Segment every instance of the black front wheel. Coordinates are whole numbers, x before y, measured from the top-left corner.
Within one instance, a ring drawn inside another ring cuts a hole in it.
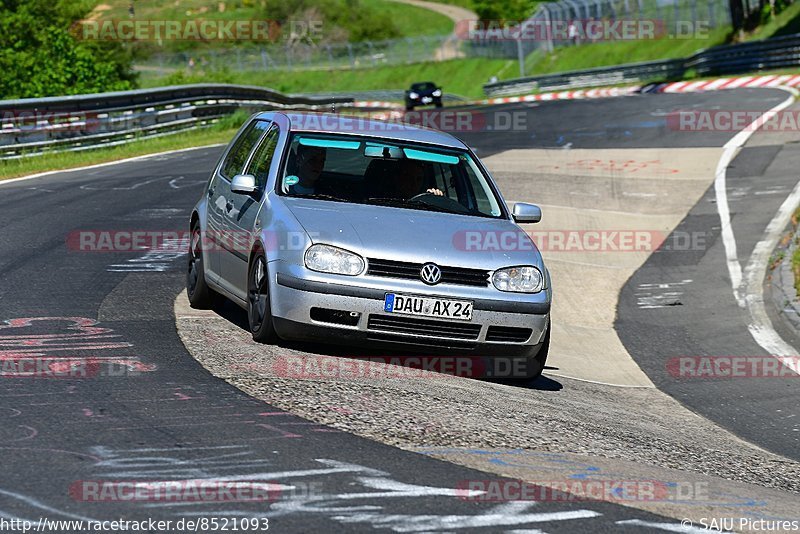
[[[260,251],[253,256],[250,264],[248,278],[248,315],[250,331],[254,340],[260,343],[271,344],[279,340],[272,319],[269,291],[269,280],[265,256]]]
[[[201,309],[208,309],[212,307],[215,295],[213,291],[206,283],[204,268],[202,249],[203,241],[199,223],[195,223],[192,228],[188,256],[188,267],[186,281],[187,295],[192,308]]]

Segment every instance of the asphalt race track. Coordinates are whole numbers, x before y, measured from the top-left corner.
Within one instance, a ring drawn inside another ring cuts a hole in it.
[[[250,397],[211,375],[188,354],[175,331],[174,298],[183,289],[184,255],[174,251],[80,252],[77,231],[186,231],[189,212],[222,148],[206,148],[0,185],[0,362],[25,361],[27,357],[85,369],[85,378],[3,376],[0,382],[0,448],[3,448],[3,478],[0,478],[0,519],[52,520],[266,518],[277,532],[605,532],[651,529],[658,532],[677,525],[677,521],[606,502],[477,502],[458,497],[455,489],[464,481],[489,479],[487,474],[381,444],[300,419]],[[655,254],[630,281],[619,300],[618,333],[650,380],[688,407],[759,446],[798,460],[798,422],[785,419],[797,412],[799,396],[790,381],[678,382],[665,376],[665,360],[681,354],[764,354],[750,338],[726,278],[724,255],[715,241],[701,254]],[[645,95],[596,101],[556,102],[480,109],[490,118],[496,112],[525,111],[529,117],[530,135],[500,131],[465,134],[463,137],[483,157],[512,148],[720,147],[734,134],[726,132],[690,134],[668,130],[664,114],[678,109],[769,109],[787,97],[780,91],[736,90],[692,95]],[[89,502],[85,482],[208,479],[267,481],[282,486],[272,503]],[[779,148],[764,148],[742,153],[729,174],[729,187],[777,187],[783,194],[746,196],[732,207],[741,256],[746,258],[796,179],[787,166],[766,183],[753,186],[748,180],[765,172]],[[638,310],[635,295],[638,284],[692,278],[692,290],[684,292],[682,306]],[[714,206],[704,198],[684,221],[687,227],[715,235]]]

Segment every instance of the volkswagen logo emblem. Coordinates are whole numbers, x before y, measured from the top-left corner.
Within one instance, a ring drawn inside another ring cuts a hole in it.
[[[441,281],[442,275],[441,269],[435,264],[431,263],[427,263],[421,268],[420,275],[421,280],[425,283],[429,285],[433,285],[437,284]]]

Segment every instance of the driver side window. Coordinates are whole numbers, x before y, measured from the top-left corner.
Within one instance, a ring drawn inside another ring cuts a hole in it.
[[[264,132],[271,125],[269,121],[259,120],[253,122],[240,136],[230,151],[221,169],[221,173],[226,179],[230,180],[238,174],[241,174],[248,157],[256,143]]]
[[[277,126],[273,125],[257,149],[246,173],[251,174],[255,177],[257,188],[263,191],[269,175],[271,165],[279,139],[279,130]]]

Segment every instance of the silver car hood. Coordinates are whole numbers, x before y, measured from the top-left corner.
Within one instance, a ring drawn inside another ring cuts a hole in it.
[[[334,245],[360,254],[367,258],[386,259],[419,263],[434,262],[440,265],[491,270],[516,265],[535,265],[543,269],[541,256],[535,245],[516,224],[508,220],[484,218],[418,210],[287,197],[286,204],[314,242]],[[504,235],[506,243],[502,243]]]

